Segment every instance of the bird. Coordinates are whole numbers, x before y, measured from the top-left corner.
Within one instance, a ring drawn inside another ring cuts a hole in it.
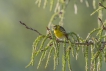
[[[63,27],[59,25],[54,25],[53,28],[54,35],[55,35],[57,39],[61,39],[66,38],[68,41],[68,33],[66,33],[65,29]]]

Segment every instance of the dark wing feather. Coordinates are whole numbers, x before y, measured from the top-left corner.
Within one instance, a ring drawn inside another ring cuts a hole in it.
[[[66,33],[65,29],[61,26],[60,25],[60,30],[65,33]]]
[[[65,30],[61,25],[60,27],[60,29],[63,33],[64,31],[64,34],[68,41],[68,35]]]

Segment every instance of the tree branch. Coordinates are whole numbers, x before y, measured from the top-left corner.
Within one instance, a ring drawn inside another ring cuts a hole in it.
[[[90,41],[86,42],[76,42],[71,44],[80,45],[85,45],[90,46],[88,45],[93,45],[94,43]],[[24,23],[20,21],[18,21],[28,29],[33,31],[39,34],[39,35],[43,35],[41,33],[34,29],[29,27]],[[99,18],[98,18],[101,22],[103,29],[106,30],[106,28],[103,24],[102,20]],[[50,30],[47,26],[47,31],[48,29],[49,33],[50,36],[47,38],[52,39],[53,39],[51,36],[50,33],[51,35]],[[58,40],[58,44],[60,41],[60,43],[64,43],[64,41],[60,40]],[[101,43],[105,45],[106,45],[106,41],[102,41]],[[67,40],[65,43],[69,43]],[[51,45],[52,45],[52,44],[51,43]]]
[[[20,24],[24,25],[27,29],[34,31],[40,35],[43,35],[41,33],[34,29],[29,27],[24,23],[20,21],[19,20]]]

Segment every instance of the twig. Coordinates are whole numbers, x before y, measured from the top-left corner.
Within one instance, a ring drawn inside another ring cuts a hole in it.
[[[105,5],[104,7],[100,2],[99,5],[100,6],[106,9]]]
[[[104,31],[105,29],[106,31],[106,28],[103,23],[101,19],[99,18],[98,18],[102,25]]]
[[[87,45],[87,46],[95,44],[92,42],[87,42],[83,43],[79,42],[74,43],[77,45]]]
[[[100,52],[102,52],[105,46],[106,42],[105,43],[103,42],[101,47],[98,52],[98,53],[95,58],[96,59],[100,54]]]
[[[41,33],[34,29],[29,27],[24,23],[20,21],[18,21],[28,29],[34,31],[40,35],[43,35]]]
[[[47,27],[46,27],[49,35],[51,35],[51,32],[49,28]]]
[[[51,30],[47,27],[46,26],[49,36],[48,38],[53,39],[52,36]]]

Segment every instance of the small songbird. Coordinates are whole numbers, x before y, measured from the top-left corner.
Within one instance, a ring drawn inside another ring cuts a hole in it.
[[[54,25],[53,27],[54,33],[56,37],[56,38],[61,39],[65,38],[68,39],[68,35],[63,27],[59,25]]]

